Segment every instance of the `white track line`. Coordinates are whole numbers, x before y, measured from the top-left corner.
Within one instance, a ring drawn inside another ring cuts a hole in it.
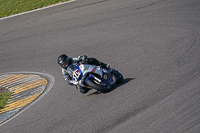
[[[43,8],[40,8],[38,9],[25,12],[14,15],[2,18],[0,18],[0,20],[2,20],[14,17],[19,16],[24,14],[28,14],[29,13],[38,11],[49,8],[61,5],[66,4],[71,2],[75,2],[77,0],[71,0],[69,1],[65,1],[67,2],[60,3],[53,5],[48,6]]]

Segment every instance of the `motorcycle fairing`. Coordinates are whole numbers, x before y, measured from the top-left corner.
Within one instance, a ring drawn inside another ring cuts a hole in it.
[[[85,64],[81,64],[80,66],[77,64],[75,64],[72,80],[76,82],[79,82],[79,85],[84,86],[85,86],[88,79],[92,79],[91,78],[101,82],[103,81],[105,84],[110,85],[114,84],[116,80],[115,76],[112,73],[111,75],[112,70],[109,70],[102,68],[99,66]]]

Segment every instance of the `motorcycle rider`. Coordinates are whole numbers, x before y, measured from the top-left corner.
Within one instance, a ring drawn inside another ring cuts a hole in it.
[[[68,66],[78,63],[78,64],[82,64],[86,63],[87,64],[100,66],[104,68],[109,69],[110,67],[110,65],[108,64],[106,64],[97,60],[96,58],[92,57],[88,58],[86,55],[74,57],[69,58],[66,54],[63,54],[59,56],[57,60],[59,65],[62,67],[62,74],[65,80],[68,80],[68,83],[69,85],[73,85],[72,80],[72,72],[66,68],[68,68]],[[84,94],[88,92],[90,89],[88,88],[84,88],[86,87],[79,86],[80,92]]]

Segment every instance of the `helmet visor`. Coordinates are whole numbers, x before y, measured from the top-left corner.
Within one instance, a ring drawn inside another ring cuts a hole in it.
[[[68,65],[67,61],[65,61],[61,66],[64,68]]]

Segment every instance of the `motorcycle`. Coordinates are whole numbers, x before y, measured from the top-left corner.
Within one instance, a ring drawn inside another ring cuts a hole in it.
[[[77,86],[82,86],[86,88],[93,89],[103,92],[107,92],[111,90],[111,86],[115,84],[119,84],[123,82],[123,75],[116,70],[112,68],[108,69],[103,68],[99,66],[92,65],[86,64],[72,64],[74,65],[70,65],[68,68],[72,73],[72,79],[71,83],[72,83]]]

